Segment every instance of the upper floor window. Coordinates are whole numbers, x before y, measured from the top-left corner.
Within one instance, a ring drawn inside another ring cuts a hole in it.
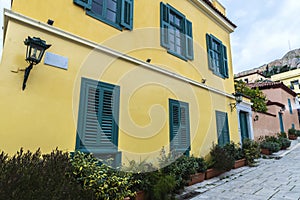
[[[208,55],[208,61],[209,69],[213,71],[213,73],[223,78],[229,78],[228,69],[227,53],[226,46],[223,45],[222,42],[211,34],[206,34],[207,51]]]
[[[86,13],[91,16],[104,22],[105,23],[110,25],[120,30],[124,28],[131,30],[132,30],[133,26],[133,0],[73,0],[76,4],[81,6],[85,8],[87,11]]]
[[[290,114],[293,114],[293,112],[292,109],[293,111],[292,106],[291,101],[292,100],[288,99],[288,103],[289,109]]]
[[[160,6],[161,12],[161,46],[167,48],[168,52],[184,60],[193,60],[193,43],[192,28],[192,24],[184,15],[168,4],[165,4],[161,2]]]
[[[289,83],[291,83],[290,88],[290,89],[294,90],[296,85],[298,85],[299,90],[300,88],[299,81],[298,80],[294,80]]]

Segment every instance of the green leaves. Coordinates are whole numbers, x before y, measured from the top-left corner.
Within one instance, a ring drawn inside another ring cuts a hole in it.
[[[246,83],[241,80],[235,82],[235,91],[243,94],[246,96],[248,96],[253,104],[252,107],[255,111],[261,112],[265,112],[267,111],[267,107],[266,105],[267,99],[263,92],[258,89],[259,88],[252,89],[247,86]]]

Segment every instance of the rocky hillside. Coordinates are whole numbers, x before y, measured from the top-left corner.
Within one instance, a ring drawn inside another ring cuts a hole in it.
[[[300,68],[300,49],[294,49],[296,50],[292,50],[287,53],[280,59],[275,60],[269,63],[259,67],[253,69],[238,73],[237,76],[243,75],[251,73],[258,71],[262,73],[267,76],[271,76],[271,75],[280,73],[298,68]]]

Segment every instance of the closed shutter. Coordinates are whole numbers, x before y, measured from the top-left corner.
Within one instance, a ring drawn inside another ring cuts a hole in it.
[[[161,46],[166,48],[169,49],[169,7],[165,4],[161,2],[160,5],[160,10],[161,30],[160,28],[161,34]]]
[[[214,67],[212,61],[213,54],[212,45],[212,39],[211,35],[207,34],[206,35],[206,39],[207,49],[208,65],[209,69],[213,71],[214,71]]]
[[[185,28],[186,32],[185,30],[186,35],[185,33],[186,41],[186,58],[190,60],[193,60],[194,56],[193,47],[193,42],[192,27],[192,23],[188,20],[186,18],[185,23],[186,28],[185,26]]]
[[[218,111],[216,111],[216,122],[217,128],[218,144],[221,146],[223,146],[230,141],[229,133],[228,118],[227,113],[222,112]]]
[[[288,103],[289,109],[290,114],[293,114],[292,108],[291,101],[292,100],[288,99]]]
[[[222,48],[222,58],[223,64],[221,65],[223,68],[223,74],[222,74],[225,78],[229,78],[228,67],[227,52],[226,46],[222,45],[221,44]]]
[[[91,8],[92,0],[73,0],[74,3],[86,9],[90,10]]]
[[[122,0],[121,7],[121,25],[126,28],[130,30],[134,29],[133,28],[133,0]]]
[[[190,140],[189,119],[189,113],[188,104],[186,103],[173,100],[169,99],[170,115],[170,136],[171,150],[173,150],[184,153],[185,152],[190,149]]]
[[[78,136],[79,138],[77,144],[76,149],[86,149],[92,152],[100,152],[104,150],[109,152],[116,151],[118,146],[118,128],[119,106],[119,87],[109,84],[88,79],[84,78],[82,80],[79,111],[78,120]]]

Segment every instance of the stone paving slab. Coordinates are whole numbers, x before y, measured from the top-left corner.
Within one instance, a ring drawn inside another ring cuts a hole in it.
[[[270,199],[275,200],[284,199],[300,200],[300,143],[293,141],[293,146],[286,151],[281,151],[273,156],[272,159],[258,159],[258,166],[254,167],[244,167],[232,170],[223,174],[218,177],[187,187],[182,195],[177,199],[184,199],[199,200],[203,199],[224,200],[230,199],[239,200],[239,199],[244,200],[248,199],[253,200],[266,200]],[[193,194],[194,198],[183,198],[189,194]]]

